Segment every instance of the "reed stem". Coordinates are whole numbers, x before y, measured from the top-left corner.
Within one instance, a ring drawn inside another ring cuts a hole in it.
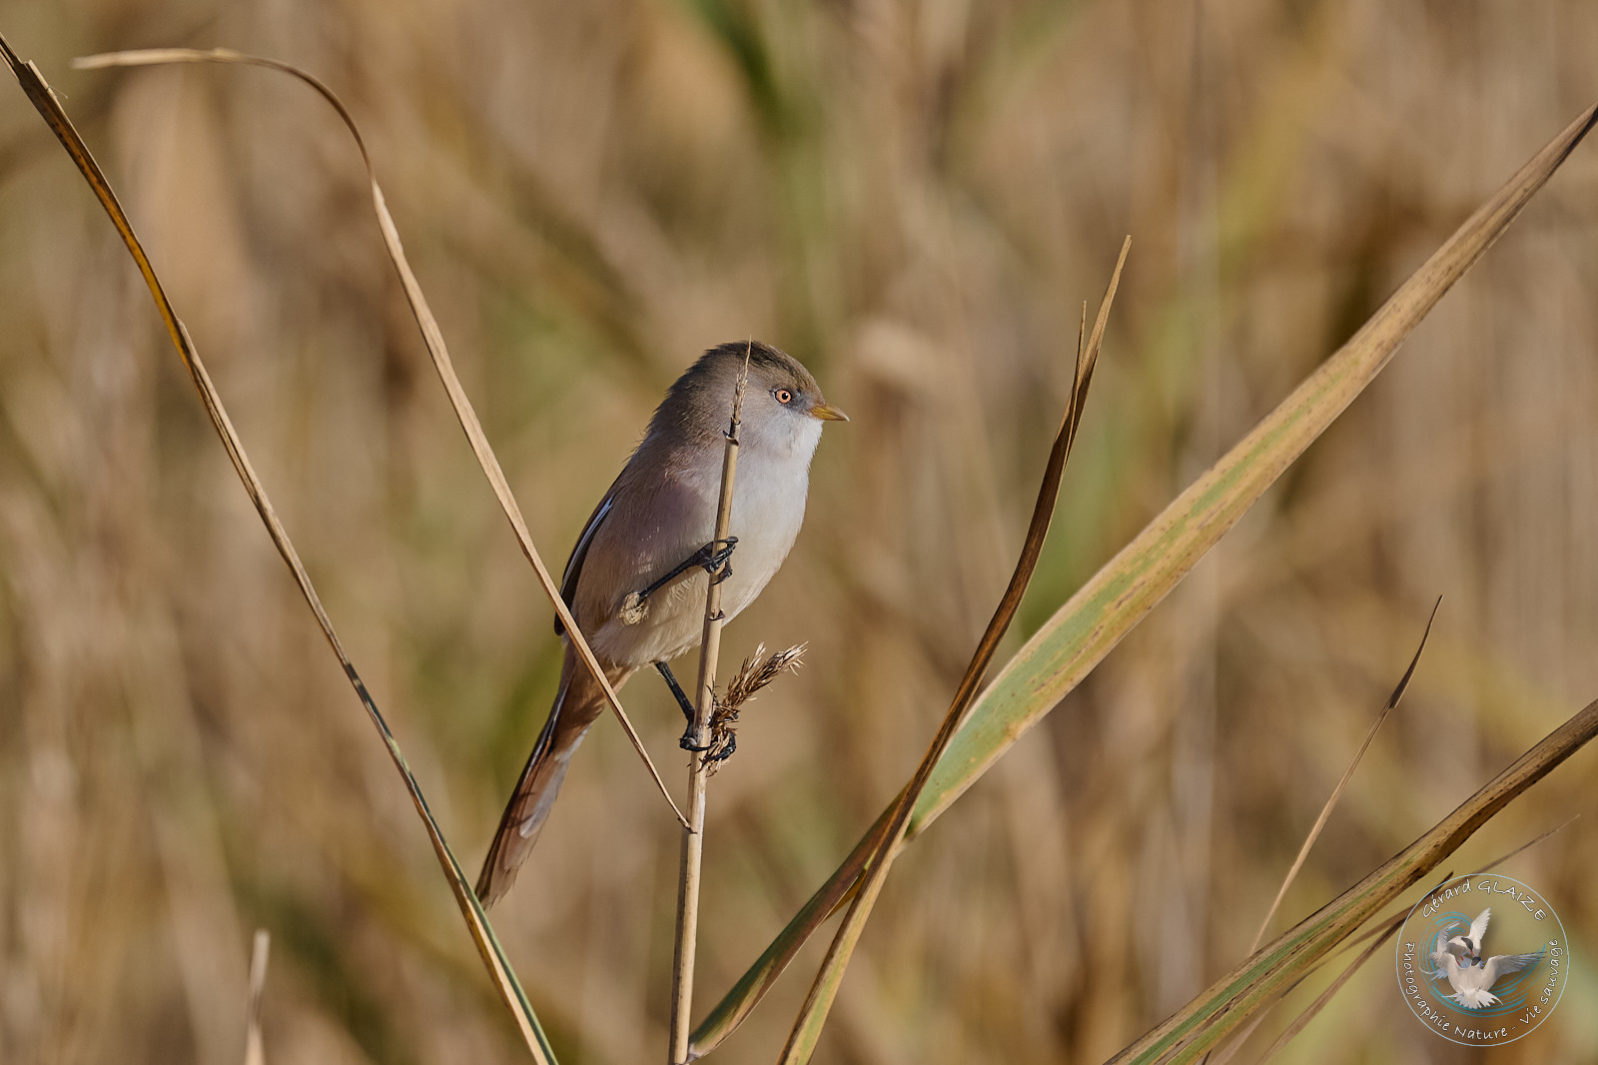
[[[694,751],[689,758],[688,826],[683,832],[674,954],[669,1058],[670,1065],[684,1065],[689,1059],[692,996],[709,770],[706,759]],[[708,747],[715,678],[724,617],[721,608],[721,584],[713,578],[708,587],[694,717],[689,733],[693,747]],[[748,372],[748,354],[737,382],[726,440],[714,537],[718,543],[728,537],[739,444],[741,413]]]

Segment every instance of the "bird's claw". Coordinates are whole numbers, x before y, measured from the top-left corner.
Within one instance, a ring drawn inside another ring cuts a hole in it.
[[[733,535],[722,539],[710,541],[670,571],[642,590],[630,594],[624,599],[621,611],[623,622],[634,625],[644,617],[646,600],[657,591],[674,581],[685,572],[693,568],[702,567],[708,573],[713,584],[726,580],[732,573],[730,558],[739,540]]]
[[[709,573],[712,584],[719,584],[733,574],[730,559],[738,542],[737,536],[729,536],[724,539],[713,540],[701,547],[694,557],[697,563]]]

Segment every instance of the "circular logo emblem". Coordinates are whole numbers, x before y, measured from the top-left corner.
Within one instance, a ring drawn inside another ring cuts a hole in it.
[[[1415,1017],[1439,1036],[1463,1045],[1489,1046],[1512,1042],[1530,1033],[1550,1015],[1562,996],[1569,969],[1568,943],[1558,915],[1541,894],[1520,882],[1498,874],[1480,874],[1451,880],[1428,893],[1414,906],[1400,930],[1396,953],[1397,978],[1404,997]]]

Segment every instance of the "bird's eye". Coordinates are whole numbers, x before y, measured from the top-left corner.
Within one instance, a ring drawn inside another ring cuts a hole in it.
[[[773,391],[773,395],[779,403],[786,405],[791,403],[793,399],[793,393],[789,390],[785,388],[778,388]]]

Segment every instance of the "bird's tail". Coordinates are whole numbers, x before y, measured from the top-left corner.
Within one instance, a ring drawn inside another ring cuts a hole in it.
[[[532,849],[552,807],[574,751],[605,705],[604,693],[568,645],[559,689],[547,720],[503,814],[476,885],[476,892],[485,907],[490,906],[506,893]],[[619,687],[631,670],[606,671],[613,686]]]

